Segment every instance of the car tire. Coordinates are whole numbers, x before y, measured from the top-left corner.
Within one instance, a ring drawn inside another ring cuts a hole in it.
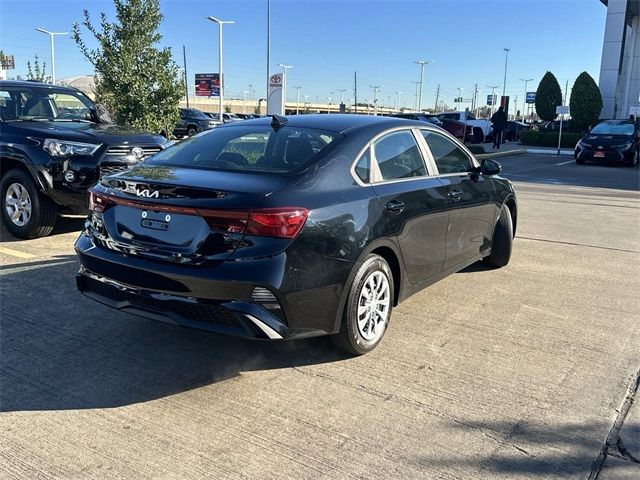
[[[491,254],[483,259],[486,264],[493,267],[498,268],[506,266],[509,262],[512,253],[513,237],[513,222],[509,208],[503,204],[500,215],[494,229]]]
[[[187,137],[191,137],[193,136],[197,133],[197,129],[194,127],[188,127],[186,134],[187,134]]]
[[[49,235],[54,228],[57,216],[57,208],[51,199],[39,193],[29,174],[19,169],[9,171],[2,179],[0,183],[1,212],[2,220],[8,231],[15,237],[25,239],[30,239]],[[18,208],[22,212],[14,219],[10,212],[15,212]]]
[[[478,127],[473,127],[473,143],[476,144],[480,144],[484,142],[484,138],[485,138],[482,128]]]
[[[333,336],[334,343],[342,350],[353,355],[362,355],[374,349],[381,341],[388,326],[394,304],[394,288],[393,277],[390,267],[383,257],[371,253],[365,260],[356,273],[351,284],[343,316],[339,333]],[[379,295],[378,299],[372,299],[372,295]]]

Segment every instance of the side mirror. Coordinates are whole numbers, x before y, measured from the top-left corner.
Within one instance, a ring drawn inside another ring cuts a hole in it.
[[[501,165],[497,161],[490,159],[486,159],[482,161],[481,168],[481,173],[485,175],[495,175],[499,174],[502,170]]]

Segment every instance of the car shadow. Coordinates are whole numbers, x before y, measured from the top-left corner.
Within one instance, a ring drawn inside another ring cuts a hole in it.
[[[327,338],[322,338],[273,343],[247,340],[169,325],[118,312],[87,299],[75,290],[75,276],[78,266],[74,256],[63,256],[48,261],[5,265],[0,270],[0,411],[59,410],[116,407],[155,399],[203,386],[226,381],[249,371],[267,370],[345,360],[349,357],[334,349]]]
[[[53,236],[82,231],[86,216],[62,216],[57,219],[53,232],[48,236]],[[13,236],[6,229],[3,224],[0,230],[0,242],[13,242],[24,241],[24,239],[20,239]]]

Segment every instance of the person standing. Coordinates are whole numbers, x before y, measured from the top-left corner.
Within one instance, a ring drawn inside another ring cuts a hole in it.
[[[493,141],[493,148],[499,149],[502,141],[502,137],[507,123],[507,116],[502,106],[500,106],[498,110],[493,115],[490,120],[492,124],[494,136]]]

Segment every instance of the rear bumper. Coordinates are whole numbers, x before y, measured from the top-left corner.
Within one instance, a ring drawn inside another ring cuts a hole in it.
[[[192,328],[256,339],[276,339],[301,338],[334,333],[339,291],[335,285],[313,285],[317,288],[302,288],[299,280],[293,286],[287,284],[287,255],[283,253],[274,256],[221,262],[208,265],[192,266],[166,262],[159,262],[124,254],[96,246],[90,236],[82,233],[75,244],[81,267],[77,279],[77,288],[85,295],[101,303],[123,311]],[[271,299],[264,300],[256,291],[256,287],[272,294]]]
[[[77,289],[86,296],[98,302],[124,312],[133,314],[147,318],[177,325],[247,338],[270,340],[283,339],[293,337],[287,326],[259,306],[248,302],[240,301],[218,302],[160,293],[131,287],[95,274],[82,267],[76,278]]]

